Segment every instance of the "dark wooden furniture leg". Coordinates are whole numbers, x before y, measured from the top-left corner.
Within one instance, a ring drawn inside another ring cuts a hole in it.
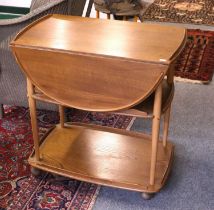
[[[4,109],[3,104],[0,104],[0,118],[1,120],[4,116]]]

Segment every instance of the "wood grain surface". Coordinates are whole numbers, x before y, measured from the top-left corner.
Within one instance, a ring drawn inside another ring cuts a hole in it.
[[[154,24],[138,23],[125,21],[105,20],[89,18],[85,18],[72,16],[54,15],[50,16],[47,16],[31,26],[29,26],[19,34],[15,40],[15,44],[35,48],[41,48],[74,52],[85,53],[114,57],[119,57],[136,60],[144,61],[168,63],[172,59],[173,55],[177,52],[184,41],[186,34],[185,29],[177,27]]]
[[[149,183],[150,171],[149,173],[151,156],[151,137],[143,134],[136,134],[126,131],[118,129],[107,128],[99,126],[77,125],[74,124],[63,128],[59,125],[49,134],[45,141],[40,147],[41,160],[37,162],[33,153],[29,160],[31,165],[38,168],[44,169],[51,172],[85,181],[94,183],[144,192],[158,192],[164,184],[169,170],[171,166],[171,161],[173,153],[173,147],[170,142],[164,150],[160,141],[158,144],[157,165],[155,179],[155,185],[151,186]]]
[[[55,100],[61,104],[84,110],[97,111],[111,111],[127,109],[139,103],[149,96],[156,88],[167,73],[171,59],[174,59],[173,55],[177,54],[183,46],[185,38],[185,29],[147,24],[131,23],[120,21],[101,20],[69,16],[53,15],[44,18],[29,26],[18,35],[11,45],[17,60],[29,79],[46,95]],[[51,30],[47,27],[51,25]]]

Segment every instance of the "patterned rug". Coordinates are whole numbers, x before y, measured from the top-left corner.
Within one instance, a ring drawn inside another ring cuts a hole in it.
[[[142,16],[142,20],[147,21],[169,22],[183,23],[192,24],[197,24],[214,25],[214,1],[212,0],[155,0],[149,7],[146,11]]]
[[[96,196],[99,191],[99,186],[94,184],[87,183],[58,176],[54,176],[49,173],[44,173],[40,176],[36,178],[31,175],[30,168],[27,160],[32,150],[33,146],[32,136],[30,123],[29,110],[25,108],[17,107],[6,107],[6,114],[4,119],[0,121],[0,209],[16,210],[39,209],[47,210],[50,209],[54,210],[57,209],[71,209],[86,210],[91,209],[95,201]],[[124,129],[128,127],[133,120],[131,117],[120,116],[112,114],[94,113],[90,113],[76,110],[68,111],[69,120],[76,122],[83,122]],[[49,127],[58,122],[58,113],[51,111],[38,111],[38,122],[40,129],[39,128],[41,137]]]
[[[175,76],[179,77],[188,81],[188,80],[192,80],[194,82],[209,83],[212,79],[214,71],[214,32],[209,31],[195,30],[189,30],[187,31],[188,39],[185,48],[179,57],[176,63],[175,68]]]

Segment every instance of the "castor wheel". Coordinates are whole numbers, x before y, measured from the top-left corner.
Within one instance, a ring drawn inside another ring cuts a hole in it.
[[[57,180],[63,180],[61,179],[65,178],[60,175],[52,173],[52,176]]]
[[[37,176],[39,176],[40,175],[42,171],[40,169],[33,167],[31,167],[31,174],[36,177]]]
[[[149,193],[143,192],[142,195],[143,199],[148,200],[149,200],[154,197],[155,194],[153,193]]]

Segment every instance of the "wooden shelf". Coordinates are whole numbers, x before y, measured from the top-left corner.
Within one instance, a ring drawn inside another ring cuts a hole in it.
[[[37,89],[36,88],[34,95],[33,93],[32,97],[37,100],[42,101],[49,103],[51,103],[59,105],[60,103],[59,104],[56,100],[52,99],[44,94],[40,91]]]
[[[154,97],[154,93],[147,98],[147,99],[141,103],[135,106],[130,109],[122,110],[123,111],[113,112],[116,114],[130,116],[148,118],[152,118],[153,116],[153,110]],[[162,113],[164,113],[170,105],[173,99],[174,93],[174,83],[170,84],[168,84],[166,78],[163,82],[163,86],[162,105]],[[61,104],[55,100],[47,96],[37,89],[35,89],[35,93],[33,94],[33,98],[37,100],[44,101],[50,103],[58,104],[62,105],[64,104]]]
[[[72,124],[62,128],[58,125],[49,133],[40,146],[40,160],[36,161],[34,152],[29,159],[30,164],[35,167],[44,170],[72,178],[80,180],[109,186],[150,193],[159,191],[164,184],[170,170],[173,153],[173,145],[169,142],[166,148],[163,147],[161,141],[159,141],[158,148],[157,162],[156,166],[155,185],[151,186],[149,184],[149,175],[151,159],[151,137],[144,134],[136,133],[117,129],[98,126],[91,126],[79,124]]]
[[[153,93],[145,100],[139,104],[127,110],[123,110],[119,112],[115,112],[116,114],[132,116],[139,117],[148,118],[152,118],[153,116],[153,111],[154,97],[154,93]],[[165,112],[170,105],[173,99],[174,93],[174,83],[170,84],[168,83],[166,79],[164,80],[163,81],[163,85],[162,83],[163,89],[161,111],[163,113]]]

